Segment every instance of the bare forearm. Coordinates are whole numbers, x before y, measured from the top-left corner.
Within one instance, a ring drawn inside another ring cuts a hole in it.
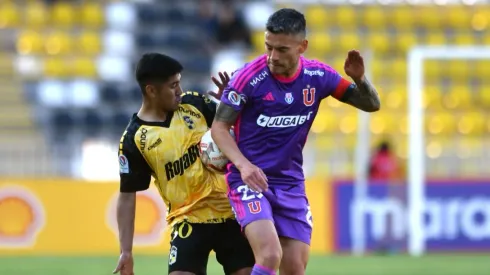
[[[356,86],[352,93],[346,102],[347,103],[357,108],[367,112],[374,112],[380,110],[380,101],[379,96],[374,86],[373,86],[365,77],[359,80],[355,80]]]
[[[119,237],[121,252],[131,253],[132,251],[134,231],[135,212],[136,194],[134,193],[120,193],[118,200],[117,209],[117,218],[119,233]]]

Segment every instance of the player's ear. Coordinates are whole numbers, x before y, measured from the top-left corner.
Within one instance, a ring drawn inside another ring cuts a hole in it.
[[[308,41],[307,39],[303,39],[303,40],[300,44],[299,50],[299,54],[303,54],[305,51],[306,53],[306,51],[308,47]]]
[[[145,88],[145,92],[146,96],[148,96],[150,98],[154,98],[156,95],[156,90],[154,85],[146,85]]]

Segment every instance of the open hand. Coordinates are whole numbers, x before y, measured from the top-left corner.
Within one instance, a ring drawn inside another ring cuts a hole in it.
[[[345,61],[344,68],[345,73],[355,81],[362,80],[364,77],[365,70],[363,57],[361,56],[359,51],[355,50],[348,51],[348,55]]]
[[[249,163],[240,168],[240,171],[241,177],[244,183],[252,190],[261,193],[264,191],[267,191],[268,187],[268,181],[266,176],[264,172],[260,168],[256,166],[251,163]]]
[[[224,90],[227,86],[230,80],[230,77],[227,72],[219,72],[219,76],[220,80],[219,81],[216,77],[212,76],[211,79],[216,86],[218,87],[218,91],[217,92],[209,91],[207,94],[219,100],[220,100]]]
[[[132,254],[123,252],[120,256],[117,267],[116,268],[113,272],[113,274],[121,273],[119,274],[121,275],[134,275],[134,270],[133,272],[134,264]]]

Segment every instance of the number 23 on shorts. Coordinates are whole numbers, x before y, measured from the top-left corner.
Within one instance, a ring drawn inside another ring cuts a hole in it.
[[[264,197],[263,194],[252,190],[246,185],[242,185],[237,187],[236,189],[237,193],[242,195],[241,196],[240,198],[243,204],[246,204],[250,213],[253,214],[257,214],[261,212],[262,210],[260,199]]]

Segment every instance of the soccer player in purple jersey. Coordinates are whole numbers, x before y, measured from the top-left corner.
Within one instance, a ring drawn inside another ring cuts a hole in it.
[[[274,274],[279,269],[281,275],[304,275],[308,259],[312,228],[312,218],[305,190],[302,151],[310,128],[317,113],[321,100],[329,96],[368,112],[379,111],[380,102],[377,92],[364,76],[364,62],[358,51],[350,51],[345,62],[344,71],[352,79],[353,83],[345,79],[331,67],[319,61],[306,59],[301,55],[307,50],[308,42],[305,38],[306,20],[301,13],[293,9],[280,9],[269,17],[266,27],[265,38],[266,54],[257,58],[234,73],[223,95],[212,126],[212,138],[231,162],[228,167],[227,179],[229,187],[229,198],[238,220],[244,231],[253,249],[256,263],[251,274]],[[229,133],[229,129],[234,126],[236,141]]]

